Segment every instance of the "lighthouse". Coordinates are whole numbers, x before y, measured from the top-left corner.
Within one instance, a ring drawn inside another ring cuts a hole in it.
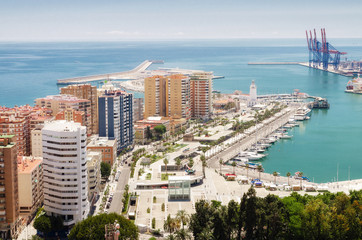
[[[250,86],[249,98],[248,102],[248,106],[250,107],[254,106],[257,102],[257,88],[255,84],[255,82],[253,79],[252,82]]]

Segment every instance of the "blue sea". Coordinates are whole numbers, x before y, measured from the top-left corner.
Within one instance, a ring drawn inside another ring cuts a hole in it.
[[[35,98],[59,93],[55,80],[64,78],[130,70],[147,59],[164,60],[164,65],[155,64],[150,67],[154,69],[161,67],[196,69],[210,71],[226,78],[214,80],[213,88],[224,93],[231,93],[239,89],[247,94],[251,80],[255,80],[259,94],[282,93],[290,93],[296,88],[311,95],[327,97],[332,107],[328,110],[313,110],[311,118],[298,128],[291,130],[292,139],[281,141],[268,150],[268,156],[262,162],[266,172],[279,172],[284,175],[288,172],[302,171],[312,180],[319,182],[336,181],[338,168],[338,180],[344,180],[362,178],[362,95],[344,94],[344,89],[349,78],[300,66],[288,65],[266,66],[255,66],[247,65],[248,62],[307,61],[308,55],[305,39],[246,39],[240,40],[193,40],[177,41],[87,42],[75,43],[71,42],[37,43],[0,43],[0,105],[11,107],[15,105],[33,104]],[[348,52],[348,58],[358,60],[362,59],[362,39],[334,39],[330,40],[337,49]]]

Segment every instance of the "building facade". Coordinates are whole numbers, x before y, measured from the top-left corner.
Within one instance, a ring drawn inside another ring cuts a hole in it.
[[[143,110],[144,103],[144,99],[142,98],[134,98],[133,109],[133,122],[136,122],[143,119],[143,115],[144,109]]]
[[[24,217],[28,217],[36,215],[37,210],[41,205],[43,201],[43,175],[42,158],[38,157],[37,158],[31,157],[26,157],[18,156],[18,179],[19,197],[20,215]]]
[[[179,74],[167,76],[156,76],[150,77],[145,79],[145,106],[144,119],[152,116],[160,116],[167,117],[184,118],[189,119],[191,115],[190,104],[190,78],[186,76]]]
[[[190,76],[190,82],[191,114],[192,119],[210,119],[212,112],[212,78],[213,74],[210,72],[202,72],[196,73]]]
[[[82,111],[77,111],[71,108],[67,108],[67,109],[61,111],[56,114],[55,119],[56,120],[60,120],[73,121],[79,123],[83,126],[86,126],[86,117],[84,112]],[[88,131],[88,128],[87,130],[88,134],[90,134],[92,133]]]
[[[88,200],[92,206],[96,200],[98,195],[99,195],[100,190],[101,176],[101,169],[100,169],[102,158],[102,154],[99,152],[88,151],[87,154],[87,162],[88,182]]]
[[[86,132],[86,127],[82,126],[78,123],[64,121],[63,120],[50,122],[45,124],[42,130],[43,152],[43,165],[44,169],[43,175],[44,181],[44,209],[49,215],[62,217],[65,226],[73,225],[77,222],[86,218],[89,212],[88,191],[88,185],[86,160],[86,143],[87,139]]]
[[[16,144],[16,140],[14,135],[0,135],[0,238],[5,239],[16,239],[18,231],[19,225],[19,207],[18,184],[17,151]]]
[[[87,146],[87,151],[98,152],[100,152],[102,156],[102,161],[107,163],[113,166],[113,165],[117,158],[117,141],[115,140],[111,140],[106,137],[93,137],[90,141]]]
[[[6,135],[10,134],[14,134],[18,152],[19,155],[29,156],[31,153],[31,131],[37,123],[43,123],[48,120],[52,118],[50,109],[38,107],[32,107],[28,105],[18,107],[10,108],[4,107],[0,107],[0,135],[2,134]]]
[[[41,131],[44,125],[38,125],[33,129],[31,131],[31,152],[33,157],[42,157],[42,151],[43,153],[42,144],[42,133]]]
[[[82,84],[80,85],[70,85],[66,87],[61,88],[60,90],[61,94],[71,95],[76,97],[80,99],[86,99],[90,101],[90,122],[91,122],[89,127],[91,130],[91,134],[95,134],[98,133],[98,104],[97,87],[89,84]]]
[[[51,95],[44,98],[41,98],[35,99],[35,103],[37,106],[44,107],[48,108],[52,110],[52,115],[55,116],[60,112],[69,108],[71,108],[77,111],[81,111],[84,112],[85,116],[85,121],[84,125],[88,128],[87,132],[88,136],[92,134],[91,121],[91,103],[89,100],[85,99],[80,99],[76,97],[69,95]]]
[[[121,152],[125,148],[133,144],[133,94],[118,90],[107,90],[103,95],[99,96],[98,102],[99,118],[99,137],[107,137],[110,139],[116,139],[117,143],[117,152]]]

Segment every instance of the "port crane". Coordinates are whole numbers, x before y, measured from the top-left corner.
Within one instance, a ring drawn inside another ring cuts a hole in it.
[[[321,31],[322,42],[318,41],[316,31],[314,28],[314,39],[313,37],[311,29],[308,35],[308,31],[306,29],[306,36],[308,45],[309,55],[309,66],[311,67],[318,68],[322,66],[324,70],[327,70],[329,65],[332,65],[335,70],[339,69],[340,60],[340,56],[348,53],[344,52],[340,52],[330,44],[327,40],[326,35],[324,27]]]

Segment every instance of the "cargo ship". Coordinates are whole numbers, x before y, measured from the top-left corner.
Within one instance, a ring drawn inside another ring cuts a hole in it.
[[[348,81],[345,92],[350,93],[362,94],[362,78],[361,80],[359,73],[357,77],[352,79],[353,80]]]

